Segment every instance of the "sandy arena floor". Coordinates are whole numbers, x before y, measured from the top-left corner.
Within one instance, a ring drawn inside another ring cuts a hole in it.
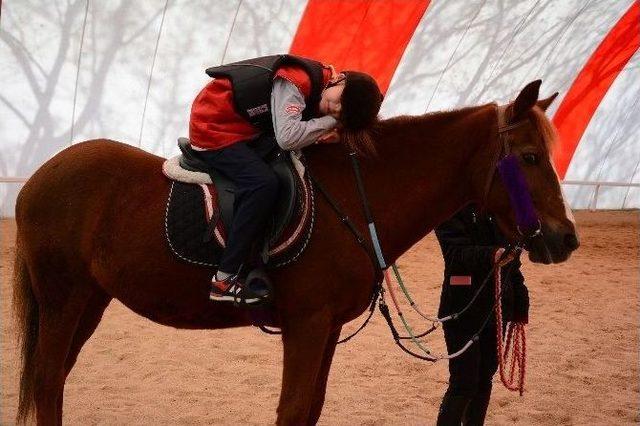
[[[611,425],[640,423],[639,352],[639,212],[577,212],[582,246],[566,264],[542,267],[525,261],[524,272],[530,290],[532,305],[527,337],[528,353],[526,391],[523,397],[508,391],[497,380],[488,415],[487,424],[560,425]],[[278,337],[268,336],[253,328],[222,331],[181,331],[161,326],[137,316],[114,300],[107,310],[100,326],[85,347],[65,386],[64,423],[72,425],[273,424],[279,392],[281,368],[281,347]],[[447,362],[431,364],[411,359],[396,348],[381,315],[376,313],[371,324],[358,337],[337,349],[331,374],[321,425],[413,425],[434,424],[439,403],[447,382]],[[18,359],[11,313],[11,281],[15,228],[13,220],[2,220],[1,224],[1,387],[0,424],[13,424],[17,405]],[[436,312],[443,264],[433,236],[429,236],[398,261],[418,302],[429,312]],[[430,339],[436,349],[444,347],[440,332]],[[345,333],[360,325],[360,319],[346,326]],[[407,315],[417,325],[416,315]]]

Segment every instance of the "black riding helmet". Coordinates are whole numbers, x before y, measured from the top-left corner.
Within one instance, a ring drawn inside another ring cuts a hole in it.
[[[344,71],[345,79],[345,86],[342,93],[341,102],[341,121],[345,130],[357,131],[364,130],[370,127],[375,122],[383,100],[383,96],[376,81],[369,75],[365,73],[354,71]]]

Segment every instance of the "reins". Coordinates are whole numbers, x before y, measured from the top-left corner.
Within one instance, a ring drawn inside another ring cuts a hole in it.
[[[389,309],[382,297],[380,300],[380,310],[388,324],[396,344],[405,352],[417,358],[433,362],[443,359],[451,359],[462,355],[473,343],[477,342],[488,323],[492,314],[500,300],[496,299],[492,308],[481,325],[478,330],[460,349],[453,353],[449,354],[435,354],[428,349],[417,339],[429,334],[437,329],[438,325],[451,320],[455,320],[462,316],[473,304],[484,288],[492,275],[499,275],[500,270],[499,263],[495,263],[468,303],[459,311],[441,318],[429,318],[432,323],[431,327],[426,331],[418,335],[414,335],[409,325],[405,320],[396,298],[390,281],[387,274],[387,286],[393,302],[396,308],[398,317],[400,318],[409,336],[401,336],[398,332],[389,313]],[[418,354],[405,347],[400,340],[410,340],[421,349],[425,355]],[[507,258],[512,251],[517,253],[519,246],[512,246],[502,254],[500,260]],[[413,309],[420,314],[419,310],[406,291],[405,295],[412,305]],[[399,274],[394,263],[394,272],[397,272],[396,278],[400,281]]]
[[[414,335],[404,318],[398,304],[389,279],[388,271],[377,235],[375,224],[369,205],[361,175],[358,161],[355,153],[349,153],[351,160],[361,201],[374,247],[379,247],[374,253],[366,243],[364,238],[347,215],[342,210],[338,204],[330,195],[321,183],[310,174],[310,179],[330,205],[342,223],[346,225],[350,232],[355,236],[358,243],[367,253],[375,270],[374,289],[367,318],[357,330],[337,343],[343,343],[355,337],[369,322],[375,310],[376,302],[391,331],[393,337],[397,345],[405,352],[417,358],[429,361],[435,361],[441,359],[449,359],[461,355],[476,341],[489,320],[484,321],[482,327],[462,349],[451,355],[435,355],[428,349],[424,347],[418,339],[427,335],[437,329],[437,323],[441,323],[458,318],[470,308],[484,288],[490,277],[498,266],[495,265],[484,280],[472,298],[462,310],[442,318],[432,318],[423,314],[411,298],[403,282],[402,287],[412,306],[423,317],[433,322],[431,328],[420,334]],[[384,296],[385,291],[382,285],[382,276],[386,279],[390,294],[398,313],[410,336],[400,336],[391,318],[388,306],[385,301]],[[417,354],[404,346],[400,340],[410,340],[424,351],[425,355]],[[394,262],[391,266],[399,282],[403,281]],[[509,254],[506,250],[503,256],[505,257]]]
[[[431,328],[421,334],[415,335],[406,321],[395,296],[388,272],[385,270],[385,277],[390,294],[398,314],[409,336],[400,336],[393,322],[381,291],[379,307],[390,329],[395,342],[403,351],[417,358],[433,362],[442,359],[451,359],[464,353],[473,343],[477,342],[494,313],[496,317],[497,350],[501,380],[507,389],[523,393],[526,357],[526,342],[524,324],[512,322],[503,330],[501,298],[504,287],[501,281],[501,262],[509,256],[511,251],[520,251],[530,239],[541,235],[541,224],[535,213],[527,212],[526,208],[532,206],[529,192],[525,196],[520,198],[521,205],[512,206],[516,210],[517,228],[522,238],[516,246],[509,247],[494,264],[491,270],[466,306],[460,311],[441,318],[433,318],[423,314],[410,296],[395,264],[391,265],[397,280],[411,307],[422,317],[432,322]],[[495,298],[493,306],[479,329],[462,348],[452,354],[436,355],[423,345],[418,339],[436,330],[439,323],[458,318],[468,310],[483,290],[492,274],[495,281]],[[513,205],[516,199],[513,195],[514,184],[504,181],[510,172],[517,179],[523,179],[511,154],[508,136],[509,132],[525,124],[525,119],[508,125],[507,106],[497,106],[498,136],[499,144],[492,159],[483,194],[483,204],[486,204],[488,196],[495,175],[498,171],[506,186]],[[424,355],[413,352],[402,343],[402,339],[409,339],[423,351]],[[509,364],[509,378],[507,376],[505,364]],[[521,225],[525,225],[527,234],[522,232]],[[504,341],[503,346],[503,331],[506,331]],[[510,265],[508,272],[514,266]],[[508,357],[511,349],[512,355]]]
[[[502,310],[502,295],[504,286],[500,279],[504,260],[514,252],[518,254],[530,239],[541,235],[541,224],[534,211],[528,213],[527,208],[533,209],[529,192],[518,199],[514,196],[514,183],[505,181],[508,177],[524,180],[515,158],[511,153],[510,140],[510,132],[526,124],[526,119],[509,124],[508,106],[496,107],[497,121],[498,146],[491,162],[483,194],[483,204],[486,205],[495,174],[499,173],[508,191],[516,216],[517,228],[521,236],[517,245],[509,247],[495,263],[469,302],[460,311],[441,318],[433,318],[424,314],[410,296],[395,264],[391,265],[394,274],[411,307],[422,317],[432,322],[431,327],[419,335],[414,334],[402,313],[389,278],[389,274],[379,241],[360,174],[359,164],[354,153],[350,155],[365,216],[380,270],[384,275],[391,298],[396,308],[397,313],[409,336],[401,336],[394,324],[384,297],[384,290],[377,281],[378,291],[372,301],[371,309],[374,309],[375,299],[379,299],[379,308],[389,327],[395,342],[405,353],[420,359],[432,362],[442,359],[450,359],[461,355],[474,343],[478,341],[481,334],[489,323],[494,314],[496,318],[497,348],[501,380],[508,389],[523,392],[526,356],[526,344],[524,324],[509,323],[503,347]],[[457,319],[471,307],[493,274],[495,282],[495,300],[478,331],[456,353],[437,355],[424,346],[419,339],[436,330],[439,323]],[[411,340],[424,354],[416,353],[403,344],[402,340]],[[504,366],[511,360],[508,379]],[[373,311],[359,330],[367,324]],[[509,361],[508,353],[511,349],[513,353]],[[510,264],[507,273],[514,267]],[[515,378],[516,367],[519,372]]]

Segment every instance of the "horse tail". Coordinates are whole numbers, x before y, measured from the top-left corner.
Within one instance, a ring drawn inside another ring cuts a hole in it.
[[[18,409],[16,420],[18,424],[25,422],[34,408],[35,376],[35,351],[38,337],[39,325],[38,305],[34,294],[27,264],[21,252],[19,243],[17,244],[14,268],[13,306],[15,311],[22,363]]]

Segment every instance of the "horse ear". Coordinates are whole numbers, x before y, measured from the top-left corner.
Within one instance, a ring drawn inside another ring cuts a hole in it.
[[[554,94],[545,99],[544,99],[537,101],[537,106],[541,108],[545,112],[550,105],[554,100],[555,100],[559,93],[555,92]]]
[[[524,87],[514,102],[513,107],[513,116],[512,120],[516,121],[522,118],[524,114],[532,108],[536,103],[538,99],[539,91],[540,86],[542,82],[541,80],[535,80]]]

